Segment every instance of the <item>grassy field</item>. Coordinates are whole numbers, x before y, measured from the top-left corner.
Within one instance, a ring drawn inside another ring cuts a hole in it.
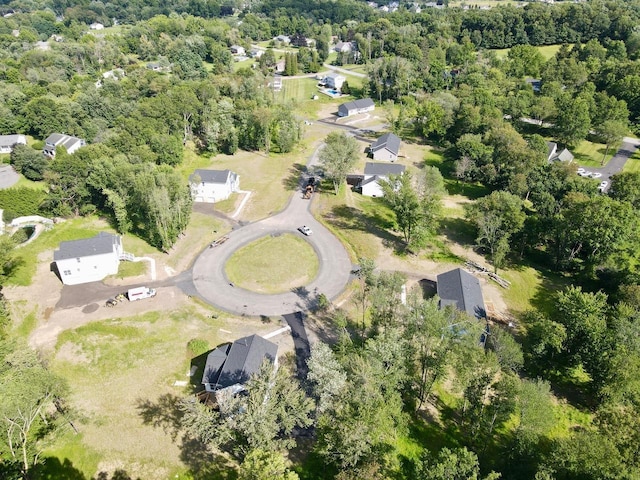
[[[631,172],[640,173],[640,150],[636,150],[633,155],[626,163],[623,170],[625,172]]]
[[[562,46],[558,44],[556,45],[552,45],[540,46],[536,47],[545,59],[547,60],[553,57],[558,51]],[[506,58],[509,51],[509,47],[505,49],[494,49],[491,51],[495,52],[498,58]]]
[[[230,321],[224,318],[212,319],[209,311],[194,303],[169,312],[150,312],[136,317],[120,318],[93,323],[62,333],[59,337],[55,353],[50,362],[51,370],[65,378],[71,387],[69,402],[77,413],[74,422],[80,433],[75,436],[71,430],[45,451],[45,457],[57,457],[51,461],[47,460],[39,478],[78,478],[70,473],[79,471],[86,478],[96,478],[100,472],[108,472],[107,479],[118,468],[122,469],[132,478],[172,478],[183,475],[186,468],[197,470],[188,453],[195,446],[184,442],[177,428],[179,413],[175,402],[192,387],[173,387],[175,380],[189,379],[184,375],[189,369],[191,359],[186,347],[189,340],[199,337],[214,346],[244,334],[248,329],[260,332],[273,327],[261,325],[259,320]],[[212,461],[209,469],[228,469],[226,463],[205,454],[200,460]],[[212,471],[198,478],[218,478]]]
[[[582,166],[593,167],[601,167],[606,149],[606,145],[586,140],[582,140],[578,146],[569,150],[574,154],[575,162]],[[614,145],[609,148],[606,159],[604,163],[608,162],[610,159],[616,152],[620,145]]]
[[[306,285],[317,275],[319,267],[319,260],[309,243],[295,235],[289,234],[284,234],[276,237],[271,236],[262,238],[236,251],[231,257],[225,266],[227,277],[236,285],[251,291],[268,294],[283,293],[296,287]]]

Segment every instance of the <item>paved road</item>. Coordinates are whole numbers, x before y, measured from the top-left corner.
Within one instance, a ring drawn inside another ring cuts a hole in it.
[[[630,137],[625,137],[621,146],[613,157],[609,161],[605,166],[597,168],[595,167],[583,167],[585,170],[602,173],[602,177],[595,180],[602,181],[607,181],[608,185],[604,190],[605,193],[611,187],[611,177],[616,174],[622,171],[626,163],[640,145],[640,140]]]
[[[337,297],[344,289],[349,281],[351,269],[351,261],[346,251],[338,239],[311,215],[309,209],[311,201],[303,198],[302,190],[307,178],[303,175],[298,188],[283,211],[276,215],[238,228],[228,234],[229,239],[219,246],[205,249],[195,261],[192,270],[192,282],[197,294],[210,304],[227,311],[242,315],[257,316],[261,315],[270,316],[284,315],[307,310],[313,307],[319,294],[324,294],[330,299]],[[320,263],[318,275],[309,284],[281,294],[269,295],[252,292],[231,284],[225,274],[224,268],[227,261],[237,249],[267,235],[279,235],[283,233],[292,233],[300,236],[310,243],[319,258]],[[307,237],[298,232],[298,228],[304,224],[312,229],[313,234]],[[317,161],[317,149],[309,160],[307,168],[315,167]]]
[[[0,189],[4,189],[9,188],[17,183],[20,177],[18,173],[14,170],[13,166],[4,165],[0,167]]]

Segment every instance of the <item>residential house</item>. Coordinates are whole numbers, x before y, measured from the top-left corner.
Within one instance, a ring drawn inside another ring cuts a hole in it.
[[[105,28],[105,27],[102,23],[96,22],[93,23],[88,27],[92,30],[101,30]]]
[[[354,46],[353,42],[339,42],[335,45],[334,50],[339,53],[349,53],[353,51],[354,50]]]
[[[340,90],[343,84],[347,78],[340,74],[335,72],[331,72],[326,75],[322,80],[322,82],[326,87],[331,88],[336,90]]]
[[[284,44],[289,44],[291,41],[290,37],[286,35],[278,35],[276,38],[275,36],[273,40]]]
[[[245,389],[244,385],[254,374],[258,373],[263,362],[268,359],[277,369],[277,345],[255,334],[237,340],[232,343],[221,346],[213,350],[208,354],[205,365],[202,382],[207,392],[215,392],[218,402],[226,396],[232,396]]]
[[[106,276],[117,274],[120,260],[129,257],[123,249],[121,236],[101,232],[94,237],[71,241],[61,242],[58,250],[54,251],[54,261],[63,284],[68,285],[74,285],[103,280]]]
[[[232,45],[230,48],[230,50],[233,55],[242,56],[246,56],[246,51],[244,47],[237,45]]]
[[[397,160],[401,143],[401,139],[393,133],[386,133],[373,142],[370,147],[370,152],[374,160],[378,161],[385,160],[393,162]]]
[[[480,319],[486,318],[486,311],[481,288],[479,281],[476,277],[461,268],[459,268],[443,273],[437,276],[437,293],[440,299],[440,308],[451,305],[460,311],[467,312],[470,316]]]
[[[266,52],[263,50],[254,48],[254,49],[251,50],[250,55],[251,57],[260,59],[259,58]]]
[[[240,179],[237,174],[229,170],[211,170],[197,169],[189,178],[190,186],[193,198],[195,202],[213,203],[225,200],[234,192],[239,191],[239,183]]]
[[[43,154],[51,158],[55,157],[57,147],[64,147],[69,154],[72,154],[80,148],[86,145],[86,140],[64,134],[54,133],[45,139],[45,145],[43,150]]]
[[[146,68],[153,71],[158,72],[164,72],[168,73],[171,72],[171,66],[167,64],[164,65],[160,63],[156,62],[150,62],[146,64]]]
[[[398,175],[403,174],[406,169],[405,165],[367,162],[365,166],[363,179],[359,186],[363,196],[378,197],[383,197],[384,193],[380,184],[380,180],[388,180],[390,175]]]
[[[26,137],[21,134],[14,134],[10,135],[0,135],[0,153],[12,153],[14,145],[19,144],[26,145]]]
[[[120,68],[115,69],[111,70],[102,73],[102,79],[98,80],[95,84],[96,87],[99,88],[103,85],[103,78],[104,80],[108,79],[117,81],[126,76],[126,74],[124,70]]]
[[[358,114],[364,113],[375,110],[375,104],[371,98],[366,98],[364,99],[360,99],[349,102],[344,103],[339,106],[338,113],[339,117],[345,117]]]
[[[280,60],[275,63],[275,69],[274,69],[276,73],[281,73],[285,71],[286,63],[287,62],[283,59]]]
[[[524,79],[531,87],[534,93],[540,93],[541,91],[542,83],[540,79],[528,78]]]
[[[548,160],[550,163],[556,161],[560,161],[570,163],[572,163],[574,159],[574,155],[567,149],[565,148],[558,152],[558,145],[554,142],[547,142],[548,148]]]

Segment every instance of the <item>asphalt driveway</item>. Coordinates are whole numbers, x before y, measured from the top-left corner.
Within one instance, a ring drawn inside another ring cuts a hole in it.
[[[602,167],[597,168],[593,167],[584,167],[586,171],[602,173],[602,176],[595,180],[602,181],[607,181],[609,185],[603,190],[607,192],[611,185],[611,177],[616,174],[622,171],[626,163],[640,145],[640,140],[629,137],[625,137],[619,149],[614,156],[610,159],[608,163]]]

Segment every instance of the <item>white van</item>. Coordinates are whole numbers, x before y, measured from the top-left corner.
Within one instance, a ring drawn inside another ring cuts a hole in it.
[[[154,297],[156,294],[156,289],[149,288],[145,286],[141,286],[143,287],[139,287],[133,288],[128,290],[127,295],[128,299],[131,301]]]

